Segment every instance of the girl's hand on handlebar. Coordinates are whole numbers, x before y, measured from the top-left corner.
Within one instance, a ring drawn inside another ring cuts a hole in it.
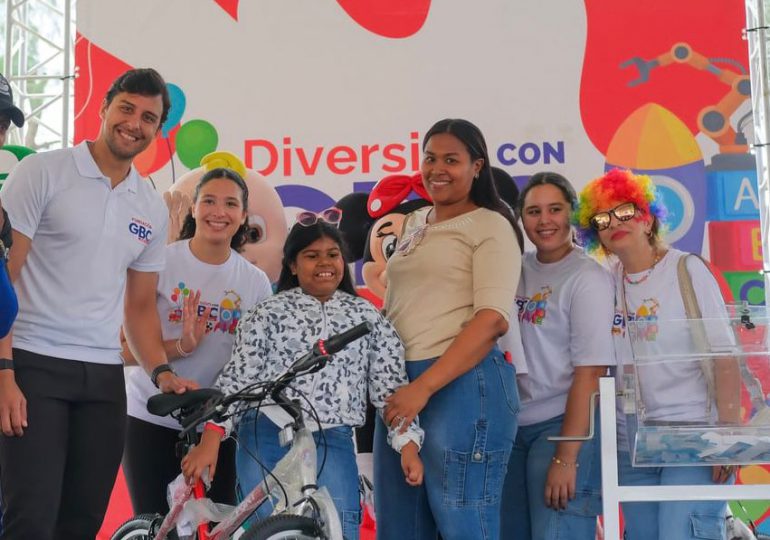
[[[204,470],[208,470],[208,477],[209,481],[213,481],[216,469],[219,448],[221,440],[219,433],[212,431],[203,431],[200,443],[196,446],[182,459],[181,466],[182,472],[188,484],[193,484],[199,480]]]
[[[423,479],[424,467],[418,452],[417,445],[413,442],[408,442],[401,450],[401,464],[403,472],[405,476],[405,481],[411,486],[418,486],[422,484]]]

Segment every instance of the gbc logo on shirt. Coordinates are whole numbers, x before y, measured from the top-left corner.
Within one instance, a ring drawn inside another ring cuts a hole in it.
[[[147,245],[151,239],[152,235],[152,228],[150,224],[136,218],[132,218],[131,224],[129,222],[128,228],[130,233],[136,236],[139,241]]]

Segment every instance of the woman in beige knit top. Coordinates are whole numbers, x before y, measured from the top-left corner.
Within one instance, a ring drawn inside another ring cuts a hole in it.
[[[498,338],[507,330],[521,266],[521,235],[512,212],[500,198],[493,183],[486,143],[478,128],[466,120],[447,119],[434,124],[423,140],[424,157],[421,170],[424,185],[434,204],[413,213],[406,219],[402,239],[387,266],[388,284],[384,310],[404,341],[410,384],[396,391],[387,401],[385,423],[407,426],[418,413],[427,437],[421,453],[425,466],[424,486],[409,487],[396,472],[400,470],[397,455],[386,447],[382,422],[377,426],[375,440],[375,477],[379,540],[434,539],[438,530],[444,540],[496,539],[499,535],[500,493],[516,430],[516,417],[519,405],[514,368],[495,345]]]

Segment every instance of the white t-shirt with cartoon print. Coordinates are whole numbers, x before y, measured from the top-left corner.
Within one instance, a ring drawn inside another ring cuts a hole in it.
[[[253,306],[272,294],[271,286],[268,278],[264,272],[250,263],[236,252],[232,251],[227,261],[219,265],[208,264],[197,259],[190,250],[189,240],[182,240],[166,246],[166,267],[159,275],[157,294],[157,306],[164,340],[178,339],[182,332],[182,310],[184,297],[201,289],[199,313],[211,306],[207,328],[208,332],[194,352],[187,357],[172,360],[171,364],[179,376],[194,380],[202,387],[212,387],[222,369],[231,357],[236,327],[241,317]],[[143,369],[137,366],[125,368],[128,415],[154,424],[181,430],[179,423],[171,417],[161,417],[150,414],[145,408],[149,397],[159,392]]]
[[[620,263],[615,266],[613,273],[616,289],[616,314],[613,329],[618,366],[615,385],[622,389],[624,367],[633,365],[632,340],[638,340],[649,361],[637,365],[638,388],[645,411],[645,421],[678,422],[710,422],[716,418],[716,408],[708,394],[707,380],[700,361],[685,359],[676,362],[672,353],[697,349],[686,323],[687,316],[678,279],[678,264],[681,257],[688,254],[678,250],[670,248],[652,270],[630,275],[625,280]],[[713,319],[723,320],[728,316],[718,284],[708,268],[697,257],[690,257],[686,263],[703,319],[712,319],[706,328],[710,342],[730,346],[733,340],[728,323],[715,327]],[[621,399],[618,405],[618,446],[621,450],[628,441]],[[636,321],[636,325],[630,326],[626,324],[623,307],[624,296],[629,321]],[[655,358],[666,359],[667,355],[672,358],[658,362]]]
[[[520,425],[530,425],[553,418],[565,412],[568,393],[572,383],[575,367],[584,366],[610,366],[615,364],[611,331],[613,319],[613,285],[608,271],[591,258],[580,247],[575,247],[566,257],[554,263],[540,263],[533,252],[525,253],[523,260],[523,269],[516,298],[520,331],[528,373],[518,378],[522,404],[518,417]]]

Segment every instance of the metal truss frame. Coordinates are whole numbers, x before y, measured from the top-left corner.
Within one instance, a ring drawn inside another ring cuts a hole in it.
[[[9,142],[35,148],[35,142],[31,138],[30,130],[44,128],[53,134],[51,146],[66,147],[72,144],[71,122],[75,72],[74,59],[74,10],[76,0],[63,0],[63,9],[55,5],[49,0],[6,0],[5,62],[2,71],[12,85],[17,105],[25,112],[26,118],[25,126],[20,130],[11,130]],[[60,40],[53,39],[32,23],[30,15],[33,11],[37,13],[44,12],[51,25],[62,29]],[[30,54],[29,42],[32,37],[43,42],[54,52],[36,61]],[[42,93],[34,91],[30,83],[44,80],[61,80],[60,91]],[[42,120],[42,112],[61,101],[61,116],[53,121]],[[32,102],[39,103],[33,108]]]

